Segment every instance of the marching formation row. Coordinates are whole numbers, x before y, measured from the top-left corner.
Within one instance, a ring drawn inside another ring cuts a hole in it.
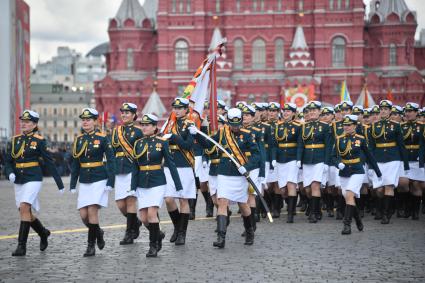
[[[323,107],[319,101],[310,101],[300,113],[295,104],[237,102],[235,108],[228,109],[223,101],[218,100],[218,129],[212,133],[208,116],[200,117],[193,109],[188,99],[176,98],[172,105],[172,113],[162,129],[158,129],[158,118],[152,114],[145,114],[138,120],[136,104],[125,103],[120,107],[122,124],[114,128],[110,136],[96,129],[98,112],[91,108],[84,108],[80,116],[82,133],[73,142],[70,190],[72,194],[78,190],[78,208],[82,221],[88,228],[88,245],[84,256],[94,256],[96,243],[100,250],[106,245],[99,224],[99,209],[107,206],[109,192],[115,189],[115,202],[127,221],[127,229],[120,245],[132,244],[138,236],[141,225],[148,229],[150,242],[147,257],[156,257],[161,248],[165,235],[160,229],[158,211],[165,203],[174,227],[170,240],[177,245],[185,245],[189,220],[194,218],[198,189],[203,193],[207,206],[207,217],[212,217],[214,205],[217,209],[217,240],[212,244],[223,249],[230,215],[229,204],[237,202],[243,220],[245,245],[253,245],[257,221],[266,216],[270,206],[274,218],[279,217],[285,200],[287,204],[287,223],[293,223],[298,199],[301,210],[306,212],[310,224],[322,220],[322,209],[326,209],[328,217],[333,217],[336,204],[336,219],[343,219],[343,234],[351,234],[351,223],[353,218],[359,231],[363,230],[362,216],[370,210],[382,224],[389,224],[391,217],[396,211],[398,217],[418,219],[425,179],[424,168],[424,141],[425,137],[424,114],[416,103],[407,103],[404,109],[387,100],[367,110],[346,100],[334,107]],[[50,233],[33,213],[40,209],[38,194],[42,186],[41,161],[51,173],[61,193],[65,188],[48,152],[45,139],[37,133],[38,113],[26,109],[20,117],[22,134],[13,137],[9,145],[5,173],[14,185],[16,202],[20,215],[18,246],[12,256],[24,256],[30,227],[40,235],[40,250],[46,250]]]

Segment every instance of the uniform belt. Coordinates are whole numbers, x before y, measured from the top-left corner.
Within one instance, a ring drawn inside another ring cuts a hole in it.
[[[30,162],[20,163],[16,163],[15,166],[17,168],[21,168],[19,169],[33,167],[39,166],[39,162],[35,161],[36,162]]]
[[[123,152],[118,152],[114,155],[117,157],[125,157],[125,153]]]
[[[251,152],[244,152],[244,153],[246,157],[250,157],[251,156]],[[222,157],[227,158],[228,158],[230,157],[225,154],[223,154]],[[233,157],[233,154],[232,155]]]
[[[170,144],[169,149],[174,150],[178,150],[179,149],[177,145],[171,145]]]
[[[396,142],[393,142],[389,143],[377,143],[376,146],[378,148],[382,148],[393,147],[397,146]]]
[[[406,149],[411,149],[418,150],[420,147],[420,145],[406,145],[406,147],[405,145]]]
[[[361,159],[360,158],[356,158],[354,159],[342,159],[342,163],[347,164],[353,164],[360,163],[361,161]]]
[[[80,164],[81,168],[89,168],[100,167],[104,165],[105,164],[101,161],[97,162],[92,162],[82,163]]]
[[[325,148],[325,145],[323,144],[308,144],[310,145],[305,145],[305,148],[308,149],[318,149]]]
[[[297,147],[297,143],[285,143],[277,145],[280,147],[278,148],[293,148]]]
[[[220,163],[220,159],[212,159],[211,162],[211,164],[219,164]]]
[[[139,170],[142,171],[149,171],[160,170],[162,168],[161,165],[147,165],[143,166],[139,166]]]

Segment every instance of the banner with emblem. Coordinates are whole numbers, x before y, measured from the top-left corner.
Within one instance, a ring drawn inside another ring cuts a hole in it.
[[[301,108],[308,103],[308,102],[316,99],[315,92],[315,85],[311,84],[307,86],[303,86],[299,85],[298,87],[286,89],[284,92],[285,98],[285,103],[293,103],[298,107],[296,108]]]

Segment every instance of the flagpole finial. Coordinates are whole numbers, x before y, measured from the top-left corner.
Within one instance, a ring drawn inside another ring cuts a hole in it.
[[[153,83],[152,89],[153,87],[153,92],[155,92],[157,90],[158,82],[156,79]]]

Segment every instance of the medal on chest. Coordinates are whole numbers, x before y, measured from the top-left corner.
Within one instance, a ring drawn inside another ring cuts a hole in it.
[[[100,140],[94,140],[93,144],[93,148],[99,148],[100,142]]]

